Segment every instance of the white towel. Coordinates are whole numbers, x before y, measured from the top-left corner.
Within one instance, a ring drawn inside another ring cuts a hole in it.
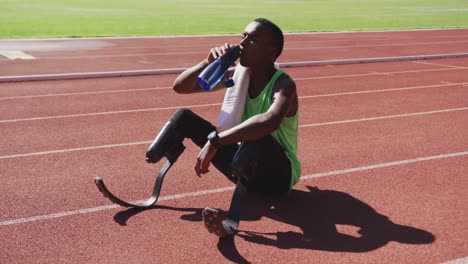
[[[236,66],[233,77],[234,84],[235,85],[227,89],[221,109],[217,122],[217,128],[219,131],[223,131],[233,127],[239,124],[241,120],[244,110],[250,79],[248,68],[241,66],[239,62]],[[279,64],[275,62],[275,68],[278,69],[280,68]]]
[[[250,80],[248,68],[244,67],[237,63],[234,73],[233,77],[234,85],[226,90],[225,96],[217,122],[217,127],[219,131],[223,131],[235,126],[240,123],[244,109],[246,98]]]

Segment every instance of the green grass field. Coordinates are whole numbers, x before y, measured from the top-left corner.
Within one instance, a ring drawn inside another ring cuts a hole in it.
[[[156,0],[119,0],[107,1],[83,0],[0,0],[0,38],[64,37],[103,36],[181,35],[231,33],[240,33],[247,23],[257,17],[266,17],[280,25],[285,32],[305,32],[328,31],[397,29],[468,27],[468,0],[311,0],[283,0],[257,1],[253,0],[221,1],[197,0],[170,0],[166,1]]]

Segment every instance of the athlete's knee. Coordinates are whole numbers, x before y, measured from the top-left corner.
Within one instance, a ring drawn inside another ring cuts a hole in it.
[[[258,165],[258,159],[256,158],[259,154],[259,146],[258,142],[243,142],[236,153],[231,163],[231,167],[233,171],[233,176],[246,182],[254,180],[256,177],[256,173]]]
[[[191,110],[190,110],[186,108],[181,108],[171,117],[170,121],[171,121],[175,124],[179,124],[182,122],[188,122],[186,121],[195,115]]]

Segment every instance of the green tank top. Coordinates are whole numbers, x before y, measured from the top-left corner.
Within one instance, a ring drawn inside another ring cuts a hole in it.
[[[285,152],[291,163],[292,174],[290,189],[299,181],[301,173],[301,165],[297,155],[297,150],[298,146],[297,142],[298,134],[298,121],[299,109],[294,116],[284,118],[279,128],[271,134],[278,141],[285,151]],[[242,122],[255,115],[267,112],[272,103],[272,89],[279,76],[286,74],[283,70],[278,70],[263,90],[257,97],[252,99],[248,94],[242,118]]]

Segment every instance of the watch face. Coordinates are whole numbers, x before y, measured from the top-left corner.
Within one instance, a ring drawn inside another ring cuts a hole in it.
[[[211,132],[208,136],[207,139],[210,140],[216,137],[217,136],[217,132],[215,131]]]
[[[219,140],[218,142],[219,138],[217,132],[218,131],[214,131],[210,133],[207,138],[208,140],[214,147],[218,148],[220,147]]]

